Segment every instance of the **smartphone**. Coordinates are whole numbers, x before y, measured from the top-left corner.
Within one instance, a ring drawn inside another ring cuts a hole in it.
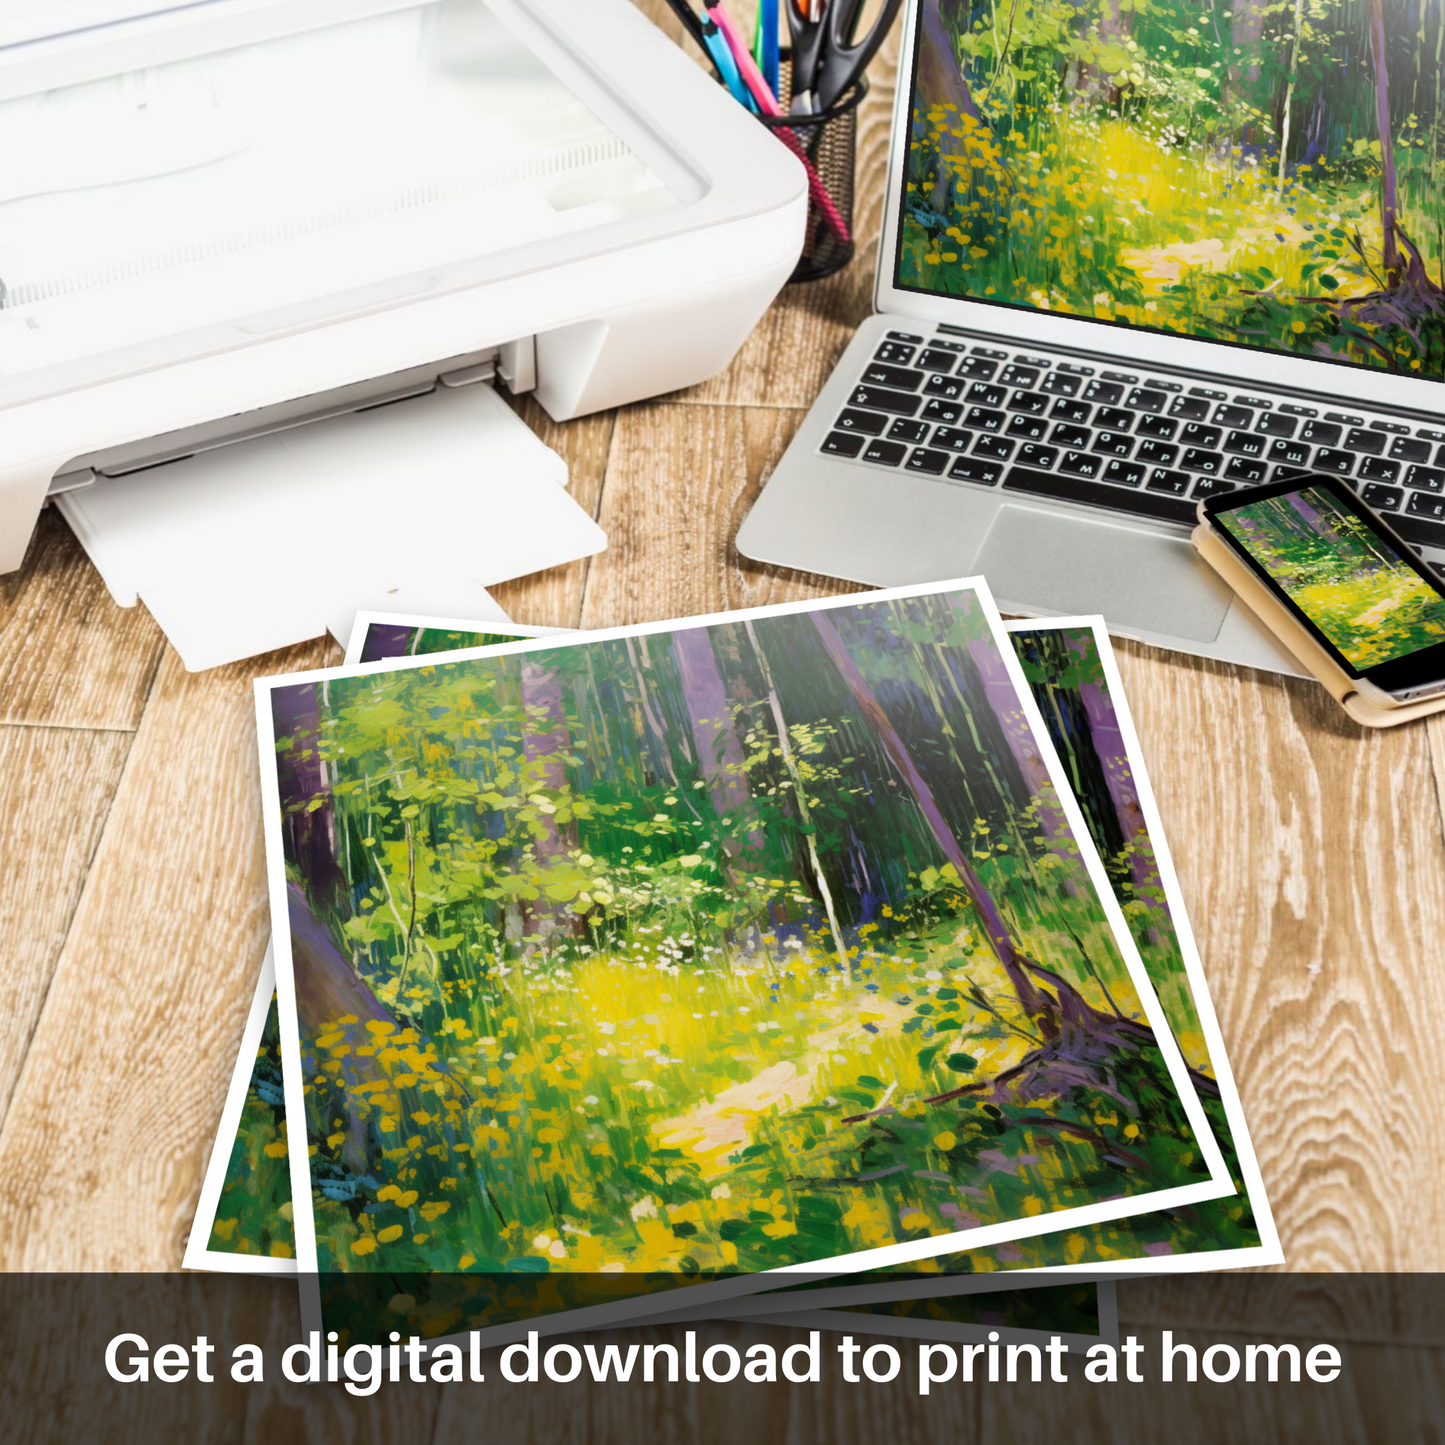
[[[1325,475],[1299,474],[1292,477],[1211,497],[1200,504],[1200,518],[1262,583],[1275,602],[1301,624],[1358,686],[1362,696],[1389,707],[1445,693],[1445,583],[1343,480]]]

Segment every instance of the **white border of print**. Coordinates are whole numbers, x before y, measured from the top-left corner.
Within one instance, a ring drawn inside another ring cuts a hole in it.
[[[573,634],[415,658],[393,659],[358,668],[323,669],[255,680],[265,839],[273,922],[288,917],[281,831],[281,812],[270,695],[273,689],[425,666],[446,667],[497,655],[590,645],[595,642],[877,603],[883,600],[973,591],[992,630],[1025,717],[1036,738],[1073,836],[1082,841],[1079,852],[1208,1167],[1209,1177],[1199,1182],[931,1237],[671,1290],[661,1297],[642,1297],[563,1313],[526,1323],[540,1333],[582,1328],[787,1286],[800,1275],[839,1274],[892,1266],[1030,1236],[1229,1195],[1234,1191],[1225,1163],[1095,850],[1087,844],[1087,830],[1017,659],[1004,637],[1002,621],[984,579],[979,577]],[[306,1130],[288,1130],[304,1328],[322,1329]],[[275,930],[277,989],[288,1119],[304,1119],[298,1022],[288,929]],[[524,1328],[520,1322],[480,1331],[482,1346],[514,1339]]]
[[[374,611],[360,611],[356,615],[350,635],[345,645],[344,668],[362,667],[361,657],[370,629],[374,626],[398,626],[429,630],[452,630],[476,633],[489,632],[529,639],[562,635],[567,629],[526,626],[514,623],[502,616],[494,618],[445,619],[407,614],[396,614]],[[436,657],[452,655],[439,653],[418,655]],[[369,670],[374,664],[364,664]]]
[[[298,1267],[294,1259],[281,1259],[209,1249],[209,1241],[224,1186],[275,985],[274,952],[268,943],[240,1042],[239,1049],[182,1262],[184,1268],[285,1278],[294,1276]]]

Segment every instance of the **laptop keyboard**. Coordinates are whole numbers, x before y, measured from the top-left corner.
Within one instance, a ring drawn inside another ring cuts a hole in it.
[[[1284,398],[1226,392],[1153,370],[1137,373],[1106,369],[939,336],[888,331],[820,447],[824,453],[967,485],[984,486],[1109,508],[1126,514],[1193,525],[1198,500],[1304,469],[1344,477],[1408,542],[1445,549],[1445,430],[1307,405]]]

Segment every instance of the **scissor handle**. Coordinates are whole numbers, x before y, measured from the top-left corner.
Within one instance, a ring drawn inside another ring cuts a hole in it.
[[[820,66],[827,39],[826,22],[824,18],[813,19],[797,0],[786,0],[786,9],[791,41],[791,88],[794,96],[811,95],[818,81]]]
[[[874,57],[888,33],[900,7],[902,0],[885,0],[872,26],[860,40],[850,39],[867,0],[831,0],[822,23],[827,27],[828,37],[814,75],[818,110],[826,110],[855,82]]]

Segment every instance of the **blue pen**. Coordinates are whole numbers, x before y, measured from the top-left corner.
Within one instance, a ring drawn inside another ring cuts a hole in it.
[[[703,42],[714,65],[723,81],[735,98],[751,110],[757,110],[752,96],[742,78],[729,45],[712,18],[704,18],[701,23]]]
[[[779,0],[759,0],[757,23],[760,42],[756,59],[765,81],[772,93],[777,96],[779,84]]]

